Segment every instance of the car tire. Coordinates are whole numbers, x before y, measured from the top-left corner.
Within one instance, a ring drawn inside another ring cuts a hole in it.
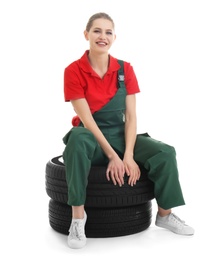
[[[150,200],[154,199],[154,183],[148,179],[145,169],[141,169],[141,176],[138,182],[132,188],[128,183],[128,178],[126,175],[124,178],[124,184],[121,188],[117,185],[113,185],[112,181],[108,181],[105,174],[106,170],[106,166],[92,166],[89,174],[85,206],[88,207],[106,208],[117,207],[124,207],[138,205],[146,203]],[[66,180],[65,167],[64,163],[61,160],[63,156],[57,156],[48,161],[46,165],[45,174],[45,184],[46,192],[50,198],[56,201],[67,204],[68,198],[68,189]]]
[[[87,214],[87,220],[85,228],[86,237],[92,238],[96,238],[115,237],[129,235],[137,233],[146,230],[150,226],[152,217],[151,201],[135,206],[131,206],[120,208],[92,208],[84,207]],[[71,223],[72,215],[72,208],[66,204],[50,199],[49,204],[49,222],[51,227],[56,231],[62,234],[68,235],[68,231]]]

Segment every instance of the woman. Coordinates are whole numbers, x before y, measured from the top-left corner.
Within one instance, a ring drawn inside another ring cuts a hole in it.
[[[129,176],[128,185],[134,186],[140,177],[139,165],[144,166],[147,171],[148,178],[154,182],[154,192],[158,207],[158,212],[156,218],[156,225],[170,230],[178,234],[187,235],[193,235],[194,230],[171,212],[171,208],[185,204],[178,177],[175,149],[168,145],[150,138],[147,134],[136,135],[136,93],[140,92],[138,83],[133,69],[129,62],[124,62],[124,78],[118,82],[118,72],[121,67],[117,59],[111,56],[108,52],[116,38],[113,21],[107,13],[97,13],[90,17],[84,32],[85,39],[89,42],[89,48],[82,57],[65,68],[64,77],[64,89],[65,101],[70,101],[77,115],[72,120],[73,128],[62,138],[66,146],[63,155],[66,171],[66,178],[68,186],[68,204],[72,206],[72,219],[68,239],[68,245],[72,248],[81,248],[86,245],[85,226],[87,217],[84,208],[88,175],[91,165],[107,165],[106,175],[108,180],[112,180],[115,185],[123,186],[125,173]]]

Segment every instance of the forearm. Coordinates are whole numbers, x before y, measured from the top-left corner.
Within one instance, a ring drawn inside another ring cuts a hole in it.
[[[125,142],[126,146],[125,148],[125,152],[124,156],[129,156],[133,157],[135,143],[136,141],[136,136],[137,128],[136,117],[134,117],[130,119],[126,119],[125,126]]]
[[[125,151],[124,158],[133,158],[134,148],[136,140],[137,125],[136,106],[136,100],[135,95],[127,95],[126,100],[126,104],[125,123],[125,142],[126,146]]]
[[[109,159],[113,158],[113,157],[117,156],[116,152],[113,149],[102,133],[100,129],[98,127],[94,120],[95,119],[90,119],[92,120],[88,120],[84,125],[84,127],[91,131],[95,137],[97,141],[101,147],[108,158]]]

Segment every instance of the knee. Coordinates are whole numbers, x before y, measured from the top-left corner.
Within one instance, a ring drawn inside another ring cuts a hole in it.
[[[97,145],[97,142],[94,136],[88,129],[79,127],[77,127],[70,130],[70,131],[63,139],[66,146],[63,153],[63,157],[65,162],[66,162],[67,158],[71,157],[82,158],[92,158]]]
[[[161,150],[162,153],[168,156],[172,156],[170,157],[174,156],[175,158],[176,154],[176,151],[174,147],[170,145],[166,144],[165,143]]]
[[[176,151],[174,147],[166,144],[164,148],[162,149],[160,157],[163,162],[167,164],[175,164],[176,166]]]
[[[83,144],[96,144],[96,140],[92,132],[87,129],[83,127],[73,127],[69,132],[63,139],[64,143],[67,145],[71,144],[74,148],[77,147],[83,146]]]

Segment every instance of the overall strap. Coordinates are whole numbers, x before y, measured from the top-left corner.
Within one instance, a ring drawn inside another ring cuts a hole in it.
[[[124,82],[124,61],[122,60],[118,60],[119,65],[121,66],[119,70],[118,71],[118,86],[119,88],[124,87],[125,87]]]

